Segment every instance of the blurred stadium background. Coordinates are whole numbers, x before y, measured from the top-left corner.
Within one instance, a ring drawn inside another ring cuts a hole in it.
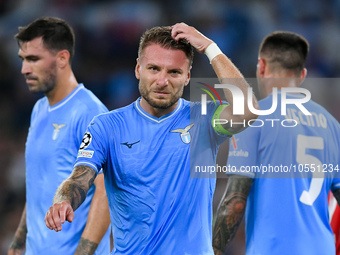
[[[214,40],[239,68],[246,77],[255,78],[258,47],[263,37],[274,30],[288,30],[300,33],[307,38],[310,44],[310,52],[307,63],[308,77],[325,78],[335,78],[340,76],[340,0],[285,0],[231,0],[225,1],[219,0],[145,1],[72,0],[0,0],[0,84],[1,88],[0,99],[0,164],[1,168],[0,189],[0,254],[7,254],[7,249],[19,221],[25,201],[25,173],[24,152],[31,111],[34,104],[41,95],[31,95],[20,72],[21,62],[17,55],[18,47],[13,37],[17,32],[18,26],[23,26],[41,16],[54,16],[64,18],[73,26],[76,36],[76,50],[73,68],[78,82],[82,82],[98,96],[110,110],[130,103],[138,97],[137,81],[134,76],[134,70],[139,38],[146,29],[158,25],[170,25],[182,21],[194,26],[204,34]],[[329,84],[326,79],[312,87],[312,98],[319,102],[340,120],[340,104],[338,98],[340,94],[340,84]],[[191,77],[215,77],[208,61],[204,56],[196,54]],[[239,231],[236,239],[227,254],[244,254],[243,231]],[[214,206],[215,210],[225,187],[226,179],[218,179]],[[221,153],[221,162],[225,162],[225,156]]]

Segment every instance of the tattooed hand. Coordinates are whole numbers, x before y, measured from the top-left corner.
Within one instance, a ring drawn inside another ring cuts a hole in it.
[[[56,192],[54,199],[53,204],[50,208],[46,214],[45,219],[45,223],[48,228],[57,232],[62,230],[62,225],[66,220],[72,223],[74,216],[74,212],[81,204],[85,200],[87,192],[93,183],[96,176],[96,172],[91,167],[80,165],[75,167],[70,177],[61,183]]]
[[[62,230],[62,228],[61,224],[65,223],[66,220],[70,222],[72,222],[74,217],[74,212],[69,202],[58,202],[53,204],[50,208],[45,217],[45,223],[48,228],[57,232]]]

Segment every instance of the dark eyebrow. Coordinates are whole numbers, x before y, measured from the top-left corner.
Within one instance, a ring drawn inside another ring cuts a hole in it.
[[[37,60],[41,58],[37,55],[28,55],[24,57],[20,55],[18,55],[20,59],[25,60],[23,59],[30,60]]]
[[[155,64],[150,63],[145,66],[149,67],[159,67],[159,66]]]
[[[179,68],[175,68],[173,69],[169,69],[169,72],[171,72],[175,71],[181,74],[183,73],[183,70]]]

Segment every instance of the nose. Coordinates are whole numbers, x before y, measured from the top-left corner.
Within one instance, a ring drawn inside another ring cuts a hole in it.
[[[161,73],[160,71],[157,81],[157,85],[160,86],[167,86],[168,84],[168,75],[166,71],[162,71]]]
[[[31,73],[31,68],[29,64],[28,65],[27,61],[23,60],[22,63],[21,73],[23,74],[27,74]]]

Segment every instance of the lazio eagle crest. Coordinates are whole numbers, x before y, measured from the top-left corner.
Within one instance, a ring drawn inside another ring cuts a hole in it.
[[[193,127],[194,123],[193,123],[189,125],[183,129],[177,129],[169,131],[171,132],[175,132],[180,133],[181,140],[186,144],[190,143],[191,139],[191,134],[190,136],[189,130]]]
[[[56,140],[59,134],[61,128],[67,125],[65,124],[63,124],[59,125],[55,123],[51,124],[53,125],[54,129],[52,137],[53,140]]]

